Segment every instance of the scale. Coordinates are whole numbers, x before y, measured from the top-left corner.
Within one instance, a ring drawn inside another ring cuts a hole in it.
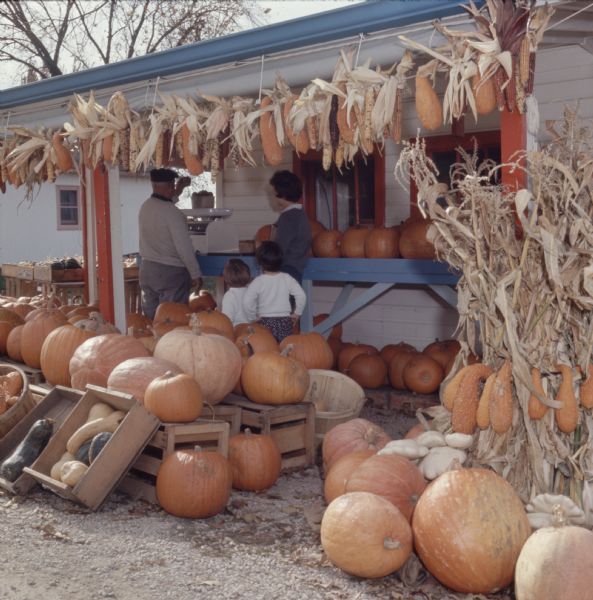
[[[227,220],[232,214],[232,209],[222,208],[201,208],[199,209],[181,209],[186,216],[188,225],[188,230],[195,250],[202,254],[225,253],[239,253],[239,237],[236,227]]]

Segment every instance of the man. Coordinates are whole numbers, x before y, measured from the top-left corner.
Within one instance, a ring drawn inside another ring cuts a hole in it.
[[[190,177],[181,178],[175,183],[178,174],[174,170],[161,168],[151,170],[150,175],[153,193],[143,204],[139,213],[139,245],[141,260],[139,280],[141,289],[143,313],[153,320],[158,304],[167,301],[187,304],[192,286],[198,289],[201,285],[201,272],[189,234],[185,215],[175,205],[179,195],[190,183]]]

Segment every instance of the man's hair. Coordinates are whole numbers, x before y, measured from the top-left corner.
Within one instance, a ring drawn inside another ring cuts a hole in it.
[[[299,177],[290,171],[286,170],[282,170],[274,173],[269,182],[275,189],[276,197],[292,202],[298,202],[302,196],[302,185]]]
[[[223,277],[224,281],[228,287],[243,287],[247,286],[251,279],[251,275],[249,267],[242,259],[229,259],[223,269]]]
[[[150,172],[150,181],[154,183],[158,183],[169,182],[174,181],[178,176],[177,172],[171,169],[165,168],[160,168],[156,169],[152,169]]]
[[[283,260],[283,253],[281,247],[276,242],[270,241],[263,241],[256,251],[256,260],[263,270],[271,272],[278,272],[281,268]]]

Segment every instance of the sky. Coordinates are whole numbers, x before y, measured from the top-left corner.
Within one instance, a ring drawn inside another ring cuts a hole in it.
[[[321,12],[323,12],[362,2],[363,0],[255,0],[255,3],[261,7],[266,13],[265,18],[259,19],[259,25],[262,26],[293,19]],[[0,89],[6,89],[18,85],[19,76],[16,73],[16,69],[4,62],[0,71]]]

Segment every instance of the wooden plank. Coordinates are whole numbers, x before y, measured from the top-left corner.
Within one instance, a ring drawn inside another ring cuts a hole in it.
[[[305,450],[305,433],[306,427],[304,422],[293,426],[271,429],[271,435],[276,442],[282,454],[298,450]]]

